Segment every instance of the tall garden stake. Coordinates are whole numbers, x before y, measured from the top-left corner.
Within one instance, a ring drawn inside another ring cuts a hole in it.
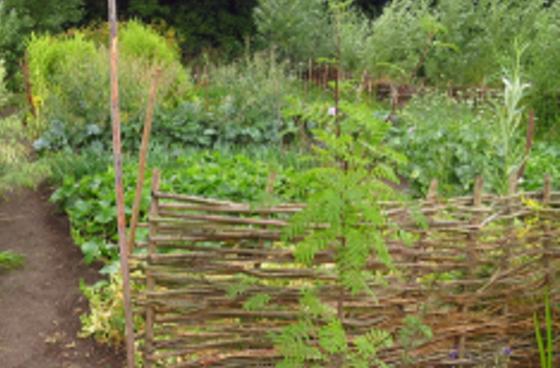
[[[151,131],[153,119],[153,115],[156,102],[158,81],[161,71],[160,69],[156,69],[153,76],[149,94],[145,117],[143,134],[139,156],[139,164],[135,195],[130,224],[128,243],[128,255],[132,252],[135,243],[136,229],[138,224],[142,193],[145,175],[145,169],[148,152]]]
[[[134,336],[129,275],[127,244],[126,239],[126,228],[124,196],[122,173],[121,135],[120,120],[119,97],[118,64],[118,49],[117,26],[116,0],[108,0],[109,19],[110,27],[110,72],[111,94],[111,107],[113,150],[115,174],[115,186],[117,209],[117,215],[119,246],[120,250],[120,262],[123,281],[123,293],[125,317],[125,327],[127,358],[127,368],[134,368]]]

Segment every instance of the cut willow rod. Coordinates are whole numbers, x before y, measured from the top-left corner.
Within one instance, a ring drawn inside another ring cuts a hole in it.
[[[148,153],[149,144],[152,127],[154,110],[157,96],[157,90],[161,69],[156,69],[153,75],[149,93],[144,124],[144,128],[143,132],[139,157],[139,164],[137,178],[136,189],[131,217],[128,244],[128,255],[132,253],[135,244],[136,230],[138,225],[140,209],[142,197],[142,191],[144,184],[145,174],[145,170]]]
[[[113,153],[115,173],[115,191],[117,207],[117,216],[118,234],[120,253],[120,263],[123,282],[123,293],[125,317],[125,332],[127,356],[127,368],[135,368],[134,355],[134,336],[130,286],[126,234],[126,228],[122,166],[121,137],[119,98],[118,61],[118,39],[117,34],[118,30],[117,19],[116,0],[108,0],[108,13],[110,28],[110,72],[111,94],[111,110]]]

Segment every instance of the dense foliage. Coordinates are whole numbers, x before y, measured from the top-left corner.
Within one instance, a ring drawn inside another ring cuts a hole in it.
[[[271,164],[271,161],[255,160],[243,154],[226,155],[216,152],[185,152],[177,158],[158,157],[153,164],[170,169],[164,171],[161,185],[162,189],[170,192],[183,193],[241,201],[253,202],[265,199],[264,194],[269,173],[274,169],[277,173],[275,186],[277,195],[285,197],[289,195],[288,190],[294,169]],[[97,260],[113,261],[118,258],[116,219],[116,207],[114,195],[114,169],[110,166],[103,166],[104,168],[82,176],[74,176],[66,170],[61,187],[52,195],[52,200],[64,209],[70,220],[74,240],[81,248],[88,263]],[[134,192],[137,164],[132,162],[124,166],[124,178],[126,197],[126,213],[130,216]],[[142,217],[146,214],[149,203],[149,188],[145,187],[143,192],[142,205]],[[79,167],[80,163],[65,161],[58,164],[62,166],[70,165]]]
[[[470,190],[474,177],[492,172],[497,164],[494,152],[494,134],[489,127],[492,122],[492,114],[488,105],[484,110],[475,110],[470,104],[458,102],[443,95],[425,96],[416,98],[408,104],[399,116],[399,121],[392,129],[391,144],[409,158],[408,168],[402,174],[411,180],[421,192],[425,192],[433,179],[437,179],[443,193],[459,193]]]
[[[524,102],[528,85],[523,83],[519,61],[521,54],[519,49],[516,67],[503,79],[504,85],[503,96],[490,101],[479,101],[477,107],[474,100],[458,101],[444,95],[429,95],[416,97],[403,109],[399,116],[399,120],[393,128],[392,145],[405,153],[410,159],[410,165],[403,175],[417,185],[421,192],[427,190],[432,179],[437,179],[444,194],[459,194],[470,190],[474,178],[479,175],[484,178],[490,191],[506,193],[511,175],[519,175],[521,168],[526,161],[532,159],[527,154],[523,135]]]
[[[30,76],[33,87],[33,97],[40,112],[35,120],[36,132],[41,137],[33,145],[38,150],[54,150],[66,147],[79,148],[92,144],[106,144],[110,142],[109,113],[106,103],[109,98],[108,67],[108,54],[105,47],[88,38],[78,31],[70,35],[32,37],[28,47]],[[188,89],[189,81],[185,71],[180,65],[176,48],[153,30],[137,22],[129,22],[121,27],[121,63],[127,67],[121,69],[120,75],[121,89],[121,106],[123,118],[123,132],[135,135],[140,131],[146,97],[152,76],[157,67],[162,71],[159,83],[160,104],[165,107],[173,108],[178,100],[182,99]]]
[[[309,193],[306,199],[307,206],[302,212],[295,215],[287,232],[287,239],[291,240],[297,236],[304,236],[303,241],[297,243],[294,253],[295,259],[308,267],[313,267],[315,256],[319,251],[332,250],[336,261],[337,284],[342,286],[338,310],[342,309],[345,298],[344,294],[375,293],[371,286],[379,276],[367,270],[366,264],[372,256],[392,270],[392,260],[384,241],[381,229],[386,223],[379,207],[379,201],[391,198],[393,192],[388,182],[399,182],[392,168],[401,161],[402,157],[384,145],[384,138],[389,126],[385,122],[372,118],[366,106],[342,103],[340,110],[330,117],[325,110],[314,118],[322,125],[314,131],[320,144],[315,151],[321,165],[304,173],[299,185]],[[281,333],[273,338],[284,359],[278,366],[285,368],[303,367],[310,362],[324,366],[351,367],[386,366],[377,356],[378,350],[392,346],[393,338],[385,331],[373,329],[355,339],[356,349],[352,349],[342,322],[342,315],[320,301],[312,289],[303,291],[301,298],[301,317],[299,322],[282,329]],[[327,225],[310,231],[317,223]]]
[[[163,70],[158,87],[160,97],[155,117],[154,141],[170,147],[210,147],[269,143],[279,145],[292,126],[291,121],[283,119],[282,112],[286,105],[285,96],[294,90],[295,81],[288,73],[283,63],[278,63],[274,53],[255,54],[230,65],[207,65],[206,72],[194,89],[186,72],[178,63],[178,52],[173,40],[166,40],[152,29],[137,22],[123,24],[121,31],[121,59],[126,68],[121,68],[120,79],[122,87],[121,109],[123,114],[123,140],[127,149],[135,150],[139,142],[137,138],[142,127],[145,100],[152,73],[145,73],[158,67]],[[100,31],[74,32],[70,35],[55,37],[50,36],[32,37],[28,49],[34,96],[40,114],[35,123],[39,138],[33,146],[39,151],[84,148],[92,145],[105,146],[110,142],[109,112],[106,106],[108,95],[107,50],[95,41]]]
[[[560,78],[557,66],[558,52],[553,46],[559,31],[560,4],[556,2],[526,0],[514,2],[502,0],[467,1],[445,0],[436,2],[411,0],[395,0],[388,4],[377,18],[370,20],[356,7],[350,7],[341,19],[339,36],[335,36],[333,29],[333,10],[320,2],[308,2],[300,1],[284,3],[268,0],[261,0],[255,11],[256,26],[269,44],[277,46],[293,60],[306,63],[309,59],[318,60],[332,57],[335,52],[333,45],[337,40],[341,45],[342,66],[359,74],[366,71],[377,80],[385,78],[398,83],[422,83],[445,87],[449,85],[460,86],[500,87],[502,68],[508,67],[516,52],[515,44],[527,44],[527,51],[523,54],[522,64],[528,80],[534,87],[531,93],[530,102],[549,127],[555,122],[560,111],[558,85]]]
[[[208,66],[208,75],[198,84],[193,98],[183,102],[173,109],[159,109],[155,121],[155,139],[168,146],[222,147],[234,145],[261,145],[266,144],[279,145],[290,126],[291,122],[283,119],[282,112],[287,104],[285,96],[295,89],[295,80],[288,75],[283,64],[276,63],[275,54],[255,54],[230,65]]]
[[[19,68],[20,61],[24,53],[26,40],[32,33],[59,32],[65,28],[80,21],[83,15],[82,0],[54,0],[45,2],[40,0],[5,0],[0,3],[0,57],[6,60],[13,89],[17,87],[14,77]]]
[[[33,188],[37,186],[50,175],[50,169],[48,164],[41,160],[35,161],[31,160],[32,152],[28,145],[26,129],[22,124],[21,118],[18,114],[5,118],[0,118],[0,198],[18,187],[28,187]]]

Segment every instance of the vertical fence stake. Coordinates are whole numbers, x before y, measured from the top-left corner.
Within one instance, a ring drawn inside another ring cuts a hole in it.
[[[428,192],[426,196],[426,200],[429,202],[434,202],[437,200],[438,190],[438,183],[437,179],[432,179],[432,180],[429,187]]]
[[[545,277],[544,281],[548,292],[550,291],[552,280],[553,270],[550,265],[551,249],[553,245],[550,239],[552,237],[550,224],[546,221],[544,226],[544,247],[545,252],[543,255],[543,260],[545,272]],[[552,188],[552,180],[551,176],[547,174],[544,179],[543,198],[543,207],[549,207],[551,202]]]
[[[127,356],[127,368],[134,368],[135,364],[134,359],[134,334],[132,312],[130,284],[127,246],[126,237],[126,227],[124,195],[122,172],[121,134],[120,119],[119,96],[118,65],[118,41],[117,34],[118,30],[117,19],[116,0],[108,0],[109,19],[110,27],[110,71],[111,93],[111,107],[112,129],[113,150],[115,174],[115,191],[117,207],[117,216],[118,234],[120,253],[120,263],[123,282],[123,293],[125,317],[125,332]]]
[[[517,190],[518,172],[514,171],[510,173],[508,180],[507,203],[506,202],[507,210],[507,214],[511,213],[515,202],[514,196]],[[502,270],[506,270],[510,263],[512,244],[515,238],[513,226],[514,226],[514,221],[513,219],[509,221],[508,230],[508,239],[510,242],[506,243],[503,256],[502,255],[501,266]],[[503,332],[505,335],[504,340],[507,341],[508,347],[510,342],[509,333],[509,307],[511,300],[509,292],[506,297],[502,313],[506,324]]]
[[[151,201],[149,217],[149,228],[148,251],[148,256],[147,260],[148,264],[151,262],[151,258],[156,252],[156,245],[153,239],[157,236],[157,225],[154,219],[158,216],[159,208],[159,201],[156,194],[159,190],[160,178],[160,174],[158,170],[154,169],[152,174],[151,195]],[[155,318],[155,313],[154,308],[149,304],[146,309],[145,334],[144,367],[149,368],[153,367],[151,358],[153,346],[154,335],[154,331],[153,327]],[[155,282],[149,270],[146,271],[146,287],[148,291],[153,291],[155,286]]]
[[[145,169],[153,120],[153,116],[156,100],[158,83],[161,71],[160,69],[156,69],[153,76],[148,98],[141,146],[139,154],[139,166],[138,170],[135,195],[130,224],[128,247],[128,254],[130,255],[133,250],[135,242],[136,230],[138,224],[140,207],[142,198],[142,192],[145,176]]]
[[[467,247],[467,259],[468,267],[465,273],[470,277],[475,266],[476,254],[474,247],[477,245],[478,235],[471,233],[469,236]],[[479,175],[476,179],[473,192],[473,208],[477,209],[482,206],[483,188],[484,183],[482,177]],[[464,359],[466,350],[466,335],[463,333],[460,337],[458,350],[460,359]],[[478,225],[480,221],[480,215],[476,212],[470,222],[474,225]],[[463,316],[468,313],[469,307],[465,302],[461,307],[460,311]]]
[[[272,196],[274,192],[274,187],[276,183],[277,171],[273,169],[274,170],[270,170],[267,180],[265,191],[266,194]],[[259,238],[258,249],[264,249],[265,241],[263,238]],[[266,220],[270,218],[270,214],[261,214],[261,218]],[[254,264],[254,269],[260,269],[262,263],[258,262]],[[267,225],[262,225],[261,227],[266,230]]]

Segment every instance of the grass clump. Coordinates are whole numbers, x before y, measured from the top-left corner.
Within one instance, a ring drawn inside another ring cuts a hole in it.
[[[32,152],[28,143],[26,133],[20,118],[17,116],[12,116],[4,119],[0,119],[0,195],[4,194],[18,187],[34,188],[49,176],[50,168],[46,160],[32,161]]]
[[[0,251],[0,271],[6,271],[16,269],[22,267],[24,262],[24,257],[18,254],[11,251]]]

